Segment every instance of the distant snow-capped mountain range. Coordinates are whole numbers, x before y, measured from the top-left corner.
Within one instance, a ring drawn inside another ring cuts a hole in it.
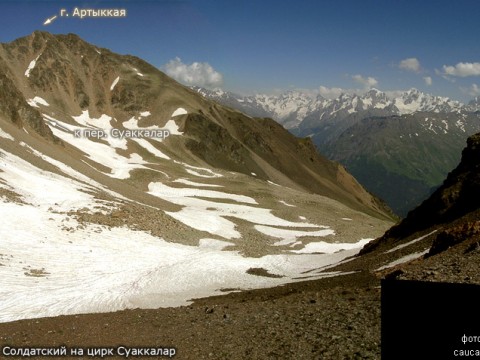
[[[365,115],[378,116],[401,115],[422,112],[446,113],[453,112],[471,112],[480,110],[480,97],[476,98],[467,104],[444,97],[424,93],[416,89],[412,89],[402,92],[396,97],[390,97],[384,92],[372,88],[363,95],[345,93],[334,99],[327,99],[320,95],[312,96],[307,93],[299,91],[288,91],[279,95],[256,95],[244,96],[218,89],[213,90],[197,87],[192,88],[205,97],[240,110],[252,116],[268,116],[272,117],[289,129],[297,127],[305,120],[314,120],[318,121],[340,117],[344,117],[356,113],[365,113]]]

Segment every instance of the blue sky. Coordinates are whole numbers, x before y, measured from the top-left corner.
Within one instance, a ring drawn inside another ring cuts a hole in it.
[[[467,102],[480,92],[480,1],[476,0],[346,0],[324,1],[256,0],[236,1],[230,0],[152,1],[0,1],[1,42],[8,42],[37,30],[44,30],[54,33],[75,33],[92,43],[119,53],[136,55],[183,81],[244,93],[273,92],[294,89],[305,89],[331,96],[341,91],[361,91],[373,86],[385,92],[413,88]],[[42,25],[46,18],[59,14],[62,7],[71,13],[76,6],[80,9],[123,8],[127,10],[127,18],[110,19],[90,18],[81,20],[77,18],[58,18],[48,26]]]

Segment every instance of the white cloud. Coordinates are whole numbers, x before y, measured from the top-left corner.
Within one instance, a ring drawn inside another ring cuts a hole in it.
[[[466,88],[460,87],[460,89],[463,93],[467,94],[472,97],[475,97],[480,95],[480,88],[477,84],[473,84],[468,88]]]
[[[399,64],[399,68],[405,70],[417,73],[419,73],[421,69],[420,62],[415,58],[409,58],[402,60]]]
[[[478,85],[476,84],[472,84],[471,88],[470,89],[469,95],[473,96],[477,96],[480,95],[480,89]]]
[[[443,68],[443,73],[446,75],[462,77],[475,76],[480,76],[480,62],[475,62],[477,63],[459,63],[454,66],[450,66],[444,65]]]
[[[319,89],[319,94],[323,97],[329,99],[334,99],[339,97],[342,93],[346,93],[350,91],[344,89],[335,87],[331,88],[326,87],[324,86],[320,86]]]
[[[432,82],[432,78],[429,76],[427,76],[423,78],[425,82],[425,83],[427,86],[431,86],[433,81]]]
[[[370,88],[375,86],[379,83],[378,82],[375,78],[371,77],[368,77],[366,78],[361,75],[357,74],[358,75],[353,75],[352,78],[355,81],[361,84],[366,88]]]
[[[394,99],[403,95],[406,90],[386,90],[385,93],[389,99]]]
[[[435,74],[452,83],[455,83],[456,81],[457,80],[453,78],[449,76],[448,76],[443,72],[437,69],[435,69]]]
[[[190,65],[184,64],[180,58],[176,57],[175,59],[171,60],[161,68],[166,72],[167,75],[184,84],[190,86],[199,86],[209,88],[213,88],[221,86],[223,82],[223,75],[215,70],[211,65],[205,62],[204,63],[194,62]]]

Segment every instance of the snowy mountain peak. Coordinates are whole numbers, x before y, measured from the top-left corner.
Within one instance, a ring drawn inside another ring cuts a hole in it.
[[[473,101],[467,106],[457,101],[444,97],[427,94],[415,88],[408,89],[392,99],[385,93],[373,87],[363,94],[342,93],[336,99],[326,99],[319,94],[315,96],[309,93],[298,90],[291,90],[278,95],[270,95],[264,94],[244,97],[228,92],[228,97],[224,94],[214,93],[203,90],[197,90],[207,97],[238,109],[252,116],[272,117],[287,128],[298,127],[307,118],[316,117],[322,121],[326,119],[349,116],[355,113],[362,112],[366,116],[382,116],[412,114],[418,112],[429,112],[442,113],[475,111],[480,109],[480,102]]]
[[[347,93],[343,93],[335,100],[343,101],[347,101],[352,99],[355,95],[354,95]]]
[[[418,95],[422,94],[422,92],[415,88],[411,88],[405,92],[406,94],[411,95]]]
[[[468,103],[468,107],[470,111],[474,112],[476,111],[480,111],[480,96],[477,96]]]
[[[373,97],[377,98],[381,98],[386,97],[386,94],[383,92],[375,88],[373,88],[369,90],[364,94],[364,97],[369,97],[373,98]]]
[[[400,114],[406,114],[429,111],[439,113],[444,113],[464,111],[468,110],[465,105],[457,101],[454,101],[446,97],[436,96],[424,93],[416,89],[410,89],[394,100],[394,103]]]

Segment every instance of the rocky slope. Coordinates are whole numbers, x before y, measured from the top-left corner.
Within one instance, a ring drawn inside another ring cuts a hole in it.
[[[0,324],[0,338],[4,344],[20,347],[38,346],[101,347],[114,348],[120,343],[128,347],[141,346],[152,347],[175,346],[178,359],[243,359],[248,357],[267,359],[291,358],[308,359],[381,359],[380,316],[381,311],[379,279],[384,277],[410,280],[441,281],[480,284],[478,269],[480,254],[478,241],[479,197],[479,164],[480,134],[470,138],[460,164],[431,198],[385,235],[364,248],[360,255],[348,259],[336,267],[321,268],[317,271],[351,271],[349,275],[286,285],[281,287],[244,292],[200,300],[187,307],[152,310],[133,310],[114,313],[29,320]]]
[[[342,166],[319,155],[310,140],[296,138],[273,120],[250,117],[205,99],[135,56],[123,56],[87,43],[75,35],[55,35],[36,31],[31,35],[0,46],[2,106],[0,112],[0,274],[4,280],[0,288],[0,321],[61,315],[188,304],[192,299],[243,289],[262,288],[336,274],[310,275],[306,270],[338,262],[392,225],[392,216],[386,206],[365,190]]]
[[[480,185],[480,134],[475,134],[468,139],[467,146],[462,153],[462,159],[460,163],[448,176],[442,185],[426,200],[418,207],[411,211],[401,223],[393,227],[381,238],[369,244],[361,252],[366,253],[388,242],[399,242],[406,237],[411,235],[434,227],[443,229],[436,237],[433,247],[429,251],[430,255],[438,254],[459,242],[475,238],[479,231],[478,222],[478,212],[480,205],[480,197],[479,193]],[[451,229],[451,224],[456,224]]]
[[[476,271],[480,258],[478,239],[480,232],[480,198],[478,194],[480,187],[480,164],[479,159],[480,133],[468,138],[467,147],[463,150],[461,162],[448,176],[441,186],[426,200],[419,206],[410,212],[405,219],[390,229],[381,237],[367,244],[352,261],[339,266],[336,270],[367,268],[380,277],[406,279],[480,284],[480,277]]]
[[[112,122],[119,124],[134,119],[143,127],[164,125],[177,107],[184,106],[189,114],[179,119],[178,125],[184,136],[175,138],[174,151],[181,157],[184,153],[194,155],[198,160],[211,166],[250,175],[255,172],[257,178],[286,184],[331,197],[339,197],[353,207],[359,198],[368,207],[381,208],[339,165],[328,161],[318,154],[308,140],[300,140],[290,135],[273,122],[265,119],[253,121],[247,117],[204,100],[148,64],[132,56],[121,56],[88,44],[73,34],[54,36],[47,33],[36,32],[31,36],[3,45],[1,53],[6,65],[5,77],[11,81],[3,88],[24,92],[4,95],[17,102],[23,101],[24,110],[20,108],[17,115],[11,109],[12,116],[6,116],[11,121],[17,123],[19,116],[39,127],[37,132],[43,135],[50,133],[38,111],[54,119],[74,125],[73,116],[87,113],[93,119],[99,119],[103,115],[113,118],[107,126],[113,126]],[[29,120],[33,115],[20,116],[25,111],[29,111],[36,116],[35,120]],[[49,106],[34,101],[36,97],[43,99]],[[168,145],[174,142],[173,137],[164,142]],[[36,106],[27,106],[28,101]],[[339,183],[336,179],[346,179]]]

